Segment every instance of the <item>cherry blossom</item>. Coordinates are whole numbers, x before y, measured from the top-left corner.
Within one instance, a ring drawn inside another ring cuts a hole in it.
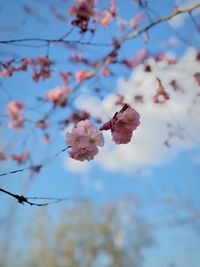
[[[85,80],[91,77],[92,75],[92,73],[88,71],[84,70],[81,70],[77,72],[75,76],[75,78],[77,82],[77,83],[81,83]]]
[[[142,14],[141,13],[137,13],[134,18],[130,21],[130,27],[135,28],[136,28],[142,23],[143,17],[142,19]]]
[[[156,93],[153,97],[153,102],[156,104],[163,104],[167,101],[168,101],[170,97],[168,93],[165,90],[164,86],[162,84],[160,79],[158,78],[156,78],[157,81],[159,85]]]
[[[114,115],[112,119],[103,125],[100,129],[101,130],[111,130],[112,138],[113,141],[117,144],[126,144],[131,141],[132,136],[132,132],[139,126],[140,122],[140,116],[138,112],[127,104],[125,104],[121,110]]]
[[[200,71],[199,73],[195,73],[194,76],[195,79],[198,85],[200,86]]]
[[[51,75],[51,70],[50,68],[53,62],[49,60],[49,58],[45,56],[43,57],[39,57],[34,60],[31,61],[31,64],[33,68],[34,73],[32,77],[32,79],[34,82],[38,82],[40,78],[43,78],[44,80],[50,77]]]
[[[67,132],[66,136],[67,142],[67,144],[71,147],[71,151],[69,153],[70,157],[74,159],[82,161],[87,160],[92,160],[94,157],[98,152],[98,146],[102,147],[104,144],[104,139],[102,134],[89,120],[79,121],[78,123],[73,129],[71,133]]]
[[[71,90],[71,89],[67,87],[63,88],[62,88],[57,87],[47,92],[46,97],[47,100],[51,102],[55,105],[58,106],[65,107],[67,103],[67,101],[66,97],[70,94]]]
[[[24,125],[25,119],[22,115],[21,113],[24,107],[22,102],[18,101],[11,101],[7,106],[7,112],[8,116],[13,120],[7,125],[11,128],[13,128],[17,130],[22,129]]]
[[[30,155],[29,151],[25,151],[24,153],[20,154],[12,154],[11,156],[12,160],[18,162],[16,163],[21,164],[25,162],[30,156]]]
[[[95,15],[95,11],[93,7],[94,3],[94,0],[77,0],[75,5],[70,8],[69,10],[69,14],[72,16],[76,16],[76,19],[71,22],[72,25],[80,27],[81,31],[82,32],[86,32],[88,28],[88,24],[91,16]]]
[[[17,119],[20,115],[21,117],[21,112],[23,109],[23,103],[19,101],[14,101],[10,102],[7,106],[7,112],[8,116],[12,118],[13,119]]]
[[[3,152],[0,152],[0,161],[2,161],[6,160],[7,157],[6,156]]]
[[[113,18],[113,17],[112,13],[107,10],[105,10],[102,14],[102,18],[98,21],[101,26],[105,27],[109,26]]]
[[[14,129],[18,131],[19,130],[24,127],[25,119],[24,117],[20,116],[19,117],[15,119],[7,125],[9,126],[9,127]]]

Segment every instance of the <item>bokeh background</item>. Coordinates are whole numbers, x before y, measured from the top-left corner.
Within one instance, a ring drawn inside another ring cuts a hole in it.
[[[118,108],[115,104],[116,94],[123,95],[126,102],[133,104],[141,116],[141,126],[135,131],[131,143],[123,146],[114,145],[109,134],[105,136],[106,144],[93,162],[78,162],[70,159],[67,152],[62,153],[51,161],[36,175],[31,176],[28,171],[0,177],[0,186],[13,193],[34,197],[64,198],[64,201],[44,207],[21,205],[16,200],[0,192],[0,266],[36,266],[105,267],[109,266],[132,267],[136,266],[153,267],[199,267],[200,259],[200,131],[200,88],[193,75],[199,72],[199,62],[196,58],[200,45],[200,35],[196,27],[200,24],[200,8],[193,13],[196,25],[188,14],[181,15],[167,22],[155,26],[149,33],[149,42],[144,43],[142,36],[127,43],[121,48],[120,58],[137,58],[146,50],[149,54],[148,59],[133,69],[127,69],[118,64],[113,66],[113,75],[105,79],[101,77],[95,78],[81,85],[71,100],[72,108],[84,110],[103,121],[109,120]],[[0,44],[0,59],[1,63],[13,58],[17,61],[23,58],[32,58],[47,55],[55,62],[54,73],[50,79],[34,83],[31,78],[31,70],[0,79],[1,150],[11,153],[23,152],[27,148],[31,153],[34,164],[38,164],[46,158],[50,158],[66,146],[65,134],[69,127],[59,128],[56,122],[69,114],[68,108],[58,110],[51,119],[50,140],[48,144],[43,142],[42,133],[34,130],[31,124],[21,133],[7,127],[6,106],[10,100],[22,100],[30,109],[25,110],[25,115],[33,120],[38,116],[32,111],[37,108],[35,98],[43,96],[51,89],[61,85],[59,71],[69,71],[75,72],[83,67],[72,63],[69,59],[72,52],[82,53],[92,60],[97,60],[107,54],[111,47],[88,45],[78,45],[74,47],[53,44],[48,47],[37,41],[18,43]],[[0,40],[12,40],[28,38],[39,38],[56,39],[64,35],[70,28],[70,19],[67,10],[76,1],[0,0]],[[195,5],[199,1],[183,0],[168,1],[148,0],[149,12],[152,19],[171,14],[175,6],[182,8]],[[98,29],[90,40],[91,34],[80,35],[76,29],[67,38],[86,42],[109,43],[112,37],[118,37],[122,35],[117,25],[113,23],[111,27]],[[139,11],[146,19],[147,14],[132,1],[116,1],[116,5],[119,10],[118,24],[125,24]],[[170,96],[170,100],[163,105],[157,105],[151,101],[157,86],[155,76],[160,78]],[[21,168],[10,160],[0,162],[1,173]],[[172,60],[177,60],[176,64],[169,65],[167,61],[155,62],[155,55],[164,53]],[[143,103],[135,103],[132,98],[138,94],[143,95]],[[98,1],[99,8],[103,8],[109,5],[110,1]],[[154,71],[146,72],[143,65],[150,65]],[[39,106],[38,111],[47,111],[49,106]],[[173,79],[177,86],[175,91]]]

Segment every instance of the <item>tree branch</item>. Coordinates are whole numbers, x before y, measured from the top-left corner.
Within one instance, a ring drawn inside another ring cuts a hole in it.
[[[2,192],[14,198],[19,202],[17,203],[23,204],[25,203],[30,205],[31,206],[37,206],[42,207],[40,206],[45,206],[58,203],[64,201],[69,201],[72,199],[68,198],[62,198],[44,197],[26,197],[22,195],[18,195],[10,192],[2,188],[0,188],[0,192]],[[30,201],[31,200],[48,200],[49,202],[42,203],[38,203]],[[81,201],[88,201],[87,199],[78,197],[78,199],[76,196],[76,200]]]
[[[191,14],[195,9],[200,8],[200,3],[189,8],[183,9],[171,14],[171,15],[166,16],[153,21],[150,24],[143,28],[135,31],[133,33],[126,35],[119,40],[120,45],[128,40],[133,39],[142,34],[143,33],[147,32],[149,29],[158,24],[164,22],[168,21],[177,16],[181,14],[182,14],[186,13]]]
[[[14,174],[20,172],[22,172],[26,170],[31,170],[31,171],[36,173],[40,171],[42,167],[53,160],[62,153],[66,151],[66,150],[71,147],[70,146],[66,147],[60,151],[58,152],[54,155],[47,159],[42,163],[37,165],[31,165],[31,166],[16,170],[3,173],[0,173],[0,176],[5,176],[10,174]]]

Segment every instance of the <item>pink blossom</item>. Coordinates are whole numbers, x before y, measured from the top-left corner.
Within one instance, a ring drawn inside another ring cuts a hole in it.
[[[77,83],[81,83],[85,80],[91,77],[92,75],[92,73],[88,71],[84,70],[81,70],[77,72],[75,76],[75,78],[77,82]]]
[[[93,148],[93,150],[88,150],[85,148],[76,149],[72,149],[69,153],[70,157],[77,160],[82,161],[87,160],[89,161],[94,159],[94,156],[98,153],[98,149],[95,145]]]
[[[200,62],[200,52],[197,52],[196,58],[197,59],[195,60]]]
[[[6,160],[6,155],[2,152],[0,152],[0,161],[2,161]]]
[[[8,124],[9,127],[14,129],[18,131],[19,130],[24,127],[25,119],[24,117],[20,116],[18,117],[12,121]]]
[[[136,67],[139,63],[140,62],[136,59],[135,58],[127,60],[126,59],[121,62],[128,68],[132,68]]]
[[[68,88],[67,87],[62,89],[63,88],[56,87],[58,88],[53,89],[48,92],[47,91],[46,98],[47,100],[51,102],[55,105],[63,107],[65,107],[67,103],[67,99],[66,98],[69,94],[72,91]]]
[[[88,24],[91,16],[95,15],[95,11],[93,7],[94,3],[94,0],[77,0],[75,5],[70,8],[69,11],[70,15],[75,16],[77,18],[70,23],[74,26],[78,26],[81,30],[81,32],[86,32],[88,28]]]
[[[77,122],[79,123],[73,129],[71,133],[67,132],[66,137],[68,145],[71,147],[71,151],[69,153],[70,157],[81,161],[88,160],[88,161],[93,159],[94,157],[98,152],[98,146],[102,147],[104,145],[104,141],[102,133],[88,120],[84,120],[84,121]]]
[[[130,23],[130,27],[135,28],[136,28],[140,25],[138,24],[141,24],[143,19],[141,13],[137,13],[133,19],[132,19]]]
[[[48,122],[45,120],[39,120],[38,122],[37,120],[36,126],[42,130],[44,130],[48,128],[49,126]]]
[[[25,119],[21,114],[21,113],[23,109],[23,103],[18,101],[12,101],[14,102],[10,102],[7,106],[7,113],[8,115],[12,120],[9,124],[8,126],[17,130],[22,129],[24,125]]]
[[[72,74],[71,72],[60,72],[60,75],[62,80],[65,85],[69,84],[69,79]]]
[[[33,74],[32,79],[34,82],[38,82],[40,78],[41,78],[45,79],[50,77],[51,75],[51,70],[50,68],[53,62],[49,60],[49,58],[45,56],[46,57],[39,57],[31,61],[31,64],[33,68],[34,73]]]
[[[137,53],[137,58],[141,61],[145,60],[148,54],[147,50],[145,49],[140,49]]]
[[[89,19],[89,18],[93,13],[93,8],[94,0],[77,0],[75,5],[70,8],[69,11],[70,15],[74,15],[75,16]]]
[[[11,156],[12,160],[17,162],[18,164],[22,164],[23,163],[30,157],[30,153],[27,151],[23,152],[25,153],[19,154],[12,154]]]
[[[51,62],[47,56],[42,56],[44,57],[39,57],[35,59],[35,63],[41,66],[41,68],[46,68],[51,66],[52,62],[52,60]]]
[[[102,18],[98,20],[100,21],[98,21],[101,26],[105,27],[109,26],[113,18],[113,16],[111,12],[107,10],[105,10],[104,12],[103,10],[102,17]]]
[[[112,133],[113,141],[117,144],[126,144],[130,142],[132,137],[132,131],[124,130],[121,129],[121,131],[113,131]]]
[[[153,95],[153,102],[156,104],[163,104],[170,99],[170,96],[169,95],[165,90],[164,86],[163,86],[161,81],[158,77],[157,80],[159,85],[156,93],[154,97]]]
[[[22,109],[23,111],[23,103],[18,101],[12,101],[14,102],[10,102],[7,106],[7,112],[8,116],[12,118],[13,119],[17,119],[21,114]]]
[[[112,74],[111,70],[107,67],[103,68],[103,69],[100,74],[101,77],[104,77],[112,75]]]
[[[101,130],[111,130],[112,138],[113,136],[113,141],[117,144],[125,144],[129,142],[130,142],[132,135],[133,130],[137,128],[140,123],[140,116],[138,112],[127,104],[125,104],[121,110],[115,114],[113,118],[108,122],[103,125],[100,129]]]
[[[195,79],[198,85],[200,86],[200,71],[199,73],[195,73],[194,76]]]

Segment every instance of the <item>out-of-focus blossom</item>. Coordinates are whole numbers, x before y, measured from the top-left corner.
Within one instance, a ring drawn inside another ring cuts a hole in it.
[[[10,102],[7,106],[7,112],[8,116],[12,118],[12,119],[16,119],[20,116],[24,106],[22,102],[18,101],[14,101]]]
[[[81,31],[83,32],[87,31],[88,25],[90,19],[95,13],[94,4],[94,0],[77,0],[75,4],[69,9],[69,14],[76,17],[77,18],[70,23],[73,24],[71,25],[80,27]]]
[[[156,93],[153,97],[153,102],[156,104],[162,104],[166,103],[166,100],[167,102],[170,98],[169,94],[166,92],[164,86],[163,86],[161,81],[158,77],[157,80],[159,85]]]
[[[45,120],[40,120],[36,122],[36,126],[42,130],[44,130],[48,128],[49,126],[48,122]]]
[[[49,60],[49,58],[45,56],[46,57],[39,57],[33,60],[31,60],[31,64],[33,68],[34,73],[33,74],[32,79],[34,82],[38,82],[40,78],[46,79],[50,77],[51,75],[51,66],[53,62]]]
[[[144,61],[147,57],[148,53],[146,49],[140,49],[137,53],[137,57],[140,61]]]
[[[105,27],[109,26],[113,18],[113,17],[112,13],[107,10],[103,11],[101,19],[98,20],[99,24],[104,27]]]
[[[51,102],[55,105],[58,106],[65,107],[67,103],[67,96],[70,94],[71,90],[71,89],[67,87],[65,88],[60,88],[58,87],[53,89],[48,92],[47,91],[46,98],[47,100]]]
[[[143,20],[142,15],[141,13],[137,13],[134,18],[130,21],[130,27],[132,28],[136,28],[141,24]]]
[[[194,76],[195,79],[198,85],[200,86],[200,71],[199,73],[195,73]]]
[[[9,126],[9,127],[14,129],[18,131],[19,130],[23,128],[24,127],[25,119],[24,117],[20,116],[19,117],[15,119],[7,125]]]
[[[7,157],[6,157],[5,153],[1,152],[0,153],[0,161],[2,161],[6,160]]]
[[[8,115],[12,120],[9,124],[8,126],[17,130],[22,129],[24,125],[25,119],[21,114],[24,106],[22,102],[16,101],[11,101],[7,106],[7,113]]]
[[[92,77],[93,74],[91,74],[93,73],[85,70],[81,70],[77,72],[75,76],[75,78],[77,83],[81,83],[85,80],[91,77]]]
[[[103,69],[100,74],[101,77],[104,77],[112,75],[112,74],[111,70],[107,67],[103,68]]]
[[[24,153],[20,154],[12,154],[11,156],[12,160],[18,162],[16,163],[21,164],[25,162],[30,156],[30,155],[29,151],[25,151]]]

